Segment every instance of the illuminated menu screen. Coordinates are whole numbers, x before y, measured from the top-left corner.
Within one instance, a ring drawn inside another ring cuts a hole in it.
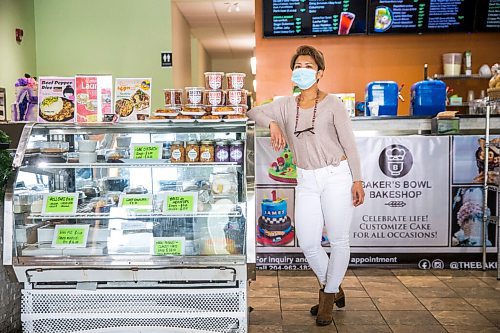
[[[372,34],[403,33],[449,32],[468,32],[473,31],[475,7],[475,0],[370,0],[368,18],[368,31]]]
[[[476,19],[476,23],[475,27],[477,31],[483,31],[500,32],[500,0],[478,0],[477,3]]]
[[[366,1],[356,0],[340,0],[336,1],[320,0],[263,0],[263,27],[265,37],[296,36],[329,35],[338,35],[361,34],[366,33],[366,13],[367,5]]]

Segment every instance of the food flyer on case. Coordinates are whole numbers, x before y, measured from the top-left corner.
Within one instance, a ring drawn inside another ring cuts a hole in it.
[[[112,121],[114,115],[112,109],[112,76],[80,75],[75,77],[76,85],[76,107],[77,115],[76,122],[95,122]]]
[[[115,81],[115,112],[118,116],[120,121],[132,121],[145,120],[149,117],[151,109],[151,90],[152,78],[117,78]]]
[[[75,79],[72,77],[40,77],[38,87],[39,105],[38,122],[73,122],[75,117]]]

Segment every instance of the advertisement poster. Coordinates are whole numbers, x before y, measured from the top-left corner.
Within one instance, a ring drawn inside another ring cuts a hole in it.
[[[449,162],[449,137],[366,137],[357,138],[359,153],[362,157],[363,177],[365,181],[365,204],[355,209],[351,232],[351,246],[446,246],[448,242],[448,222]]]
[[[112,103],[112,76],[76,76],[76,99],[77,117],[76,121],[80,123],[87,122],[94,122],[113,121]]]
[[[451,137],[439,136],[394,136],[390,137],[356,137],[362,164],[366,195],[364,205],[355,209],[351,230],[351,253],[350,266],[396,267],[400,265],[409,265],[423,269],[482,269],[482,208],[483,196],[482,187],[472,180],[481,173],[476,160],[476,153],[481,146],[478,136]],[[273,190],[278,198],[286,198],[287,217],[291,220],[292,230],[295,234],[294,211],[295,202],[290,200],[294,195],[295,183],[282,180],[287,173],[278,177],[281,169],[294,171],[294,165],[287,166],[285,151],[277,152],[272,150],[269,137],[256,140],[256,179],[257,189],[256,194],[257,268],[263,270],[302,270],[310,269],[295,236],[294,242],[262,242],[262,235],[267,233],[262,230],[263,202],[273,198]],[[489,223],[487,227],[487,258],[486,269],[496,269],[496,225]],[[496,192],[488,191],[488,216],[497,215],[499,199]],[[498,160],[498,153],[493,149],[489,153],[491,166]],[[321,241],[327,252],[331,251],[325,233]],[[287,230],[285,224],[274,228]],[[285,214],[280,215],[286,221]]]
[[[73,122],[75,117],[75,79],[71,77],[40,77],[38,85],[39,89],[38,91],[39,103],[38,122]]]
[[[117,78],[115,81],[115,112],[118,116],[120,121],[132,121],[145,120],[149,117],[151,109],[151,85],[152,81],[151,78]]]

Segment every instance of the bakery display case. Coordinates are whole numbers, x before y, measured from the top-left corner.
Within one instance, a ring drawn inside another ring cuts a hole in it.
[[[4,265],[8,267],[13,277],[23,284],[22,326],[26,332],[81,332],[97,330],[121,331],[126,328],[161,327],[167,332],[247,332],[247,282],[255,272],[254,125],[245,121],[209,123],[161,123],[155,122],[84,124],[28,124],[24,128],[14,160],[14,174],[8,185],[5,202]]]

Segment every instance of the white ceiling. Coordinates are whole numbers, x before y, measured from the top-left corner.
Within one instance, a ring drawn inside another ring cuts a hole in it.
[[[232,1],[226,0],[175,0],[175,2],[191,27],[192,35],[198,39],[207,51],[211,57],[225,58],[240,57],[252,57],[255,46],[255,13],[254,0],[236,0]],[[240,10],[236,13],[234,5],[232,11],[228,13],[228,3],[233,4],[238,4]]]

